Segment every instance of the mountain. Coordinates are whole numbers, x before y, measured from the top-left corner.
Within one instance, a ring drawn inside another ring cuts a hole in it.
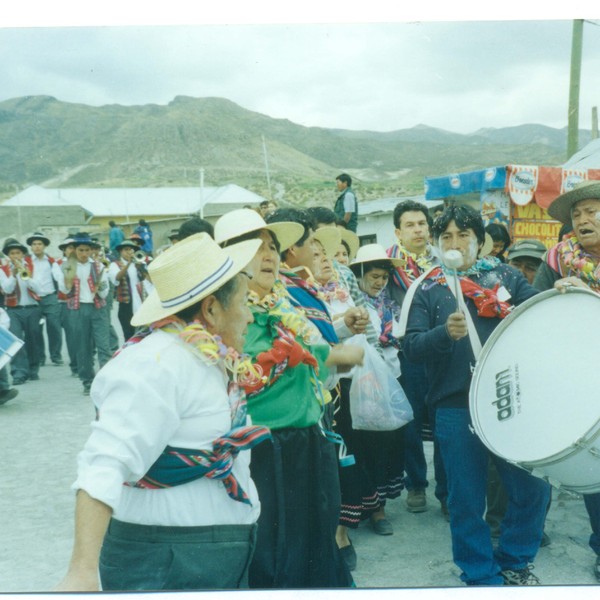
[[[141,106],[106,105],[99,107],[63,102],[49,96],[28,96],[0,102],[0,197],[5,198],[32,183],[52,187],[127,187],[199,185],[199,172],[203,168],[205,185],[219,185],[234,182],[267,197],[269,181],[274,196],[289,203],[312,204],[333,199],[335,175],[347,170],[356,181],[355,188],[362,199],[422,193],[424,177],[511,163],[557,165],[565,161],[567,131],[531,124],[499,129],[482,129],[470,135],[458,134],[424,125],[390,132],[356,131],[301,126],[285,119],[276,119],[245,109],[226,99],[178,96],[167,105],[150,104]],[[581,132],[582,143],[590,137],[589,132]]]

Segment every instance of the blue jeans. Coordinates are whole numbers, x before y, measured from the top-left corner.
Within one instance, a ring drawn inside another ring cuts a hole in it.
[[[470,427],[472,422],[467,408],[441,408],[436,411],[435,434],[439,443],[448,483],[448,504],[454,561],[462,571],[461,579],[469,585],[502,585],[503,581],[500,572],[509,569],[518,570],[526,567],[535,557],[539,548],[551,489],[548,483],[490,453]],[[483,517],[485,510],[488,461],[491,455],[508,494],[508,507],[502,523],[499,544],[495,553],[492,545],[489,527]]]
[[[592,529],[592,533],[589,540],[589,544],[593,551],[600,557],[600,493],[595,493],[593,494],[586,494],[583,496],[585,505],[590,521]]]
[[[432,429],[435,427],[435,420],[434,411],[427,407],[425,401],[428,385],[424,364],[409,362],[400,351],[401,375],[400,381],[413,410],[414,419],[403,428],[404,436],[405,466],[405,487],[409,490],[428,488],[427,471],[427,465],[424,453],[422,434],[423,424],[427,416]],[[433,457],[435,481],[436,481],[435,496],[441,501],[446,501],[447,493],[446,477],[437,442],[434,439],[434,453]]]

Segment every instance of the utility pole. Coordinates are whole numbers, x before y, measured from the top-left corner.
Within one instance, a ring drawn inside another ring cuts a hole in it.
[[[592,128],[591,135],[592,139],[596,139],[599,137],[598,126],[598,110],[596,106],[592,107]]]
[[[261,136],[262,140],[262,143],[266,175],[268,187],[269,197],[270,201],[272,198],[271,186],[269,169],[267,152],[266,147],[264,135]]]
[[[583,19],[575,19],[573,23],[571,60],[568,123],[568,135],[567,160],[578,151],[579,106],[582,53]]]

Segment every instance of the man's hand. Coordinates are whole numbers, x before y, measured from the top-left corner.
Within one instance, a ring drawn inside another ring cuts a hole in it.
[[[565,293],[569,287],[578,287],[590,290],[591,288],[579,278],[572,276],[557,280],[554,284],[554,288],[558,289],[561,293]]]
[[[446,323],[446,330],[449,336],[455,341],[457,341],[462,338],[468,336],[468,331],[466,319],[463,313],[459,312],[455,312],[450,315],[449,316]]]

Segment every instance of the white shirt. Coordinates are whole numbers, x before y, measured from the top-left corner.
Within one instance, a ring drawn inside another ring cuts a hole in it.
[[[0,287],[3,293],[8,294],[14,293],[18,283],[20,295],[18,305],[21,306],[34,306],[40,304],[28,294],[28,289],[32,290],[34,293],[39,295],[39,287],[33,277],[24,282],[19,275],[16,278],[12,272],[10,276],[7,276],[4,271],[0,268]]]
[[[159,490],[141,489],[122,485],[124,481],[132,482],[141,479],[166,446],[211,450],[213,441],[231,430],[231,418],[225,376],[219,366],[208,366],[188,350],[183,341],[158,329],[138,344],[126,348],[103,368],[95,378],[91,390],[91,397],[100,412],[100,420],[92,423],[92,433],[78,459],[78,477],[72,488],[81,488],[113,509],[115,518],[130,523],[176,526],[202,526],[218,524],[250,524],[256,521],[261,510],[257,492],[249,472],[250,450],[241,451],[234,463],[233,474],[251,500],[252,506],[234,500],[228,496],[222,482],[204,477],[182,485]]]
[[[139,276],[138,269],[134,263],[132,263],[128,266],[126,276],[129,280],[129,284],[133,313],[137,312],[142,303],[142,299],[138,291]],[[111,262],[108,268],[108,277],[111,283],[116,287],[121,283],[117,279],[117,275],[121,269],[121,265],[116,262]],[[147,294],[148,294],[153,290],[153,286],[146,278],[142,283]]]
[[[33,270],[33,278],[39,286],[40,291],[39,296],[46,296],[56,292],[55,282],[60,282],[62,272],[57,262],[51,264],[50,261],[45,254],[41,259],[34,255],[32,256]]]
[[[85,264],[77,261],[76,276],[80,282],[80,295],[79,299],[80,303],[94,303],[94,294],[91,292],[88,281],[94,261],[90,258]],[[101,272],[100,277],[96,284],[97,294],[100,298],[104,299],[108,296],[109,288],[107,270],[101,266],[100,268]],[[70,290],[65,289],[64,276],[59,283],[59,288],[61,292],[68,294]]]

